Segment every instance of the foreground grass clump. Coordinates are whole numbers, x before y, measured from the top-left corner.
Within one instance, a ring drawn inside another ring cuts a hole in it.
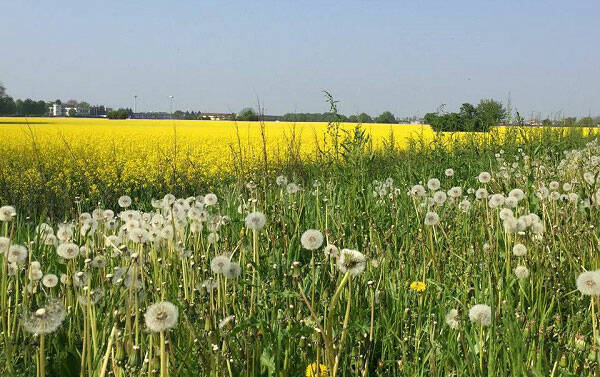
[[[595,376],[599,375],[597,326],[600,290],[598,239],[600,143],[576,136],[544,138],[539,135],[524,145],[506,138],[496,144],[475,144],[452,149],[433,148],[377,155],[348,143],[339,159],[317,166],[289,167],[293,173],[273,177],[257,173],[243,184],[215,185],[211,192],[178,198],[171,193],[146,202],[123,195],[113,204],[84,207],[83,199],[61,218],[33,218],[4,202],[0,212],[0,322],[0,368],[9,375],[114,376],[507,376],[512,375]]]

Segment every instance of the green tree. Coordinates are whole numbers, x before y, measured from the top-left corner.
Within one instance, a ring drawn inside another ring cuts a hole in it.
[[[375,118],[375,122],[378,123],[397,123],[397,122],[394,116],[391,112],[387,111],[384,112]]]
[[[130,109],[119,108],[121,109],[116,110],[112,110],[106,113],[108,119],[126,119],[132,116],[134,112]]]
[[[0,115],[15,115],[16,113],[16,106],[15,102],[12,97],[8,96],[2,96],[4,97],[0,97]]]
[[[504,106],[501,102],[491,99],[482,99],[477,107],[477,111],[478,117],[481,123],[480,126],[480,131],[487,131],[492,126],[497,125],[506,120],[507,112]]]
[[[246,121],[255,121],[259,119],[258,115],[257,114],[254,109],[250,108],[244,108],[236,117],[237,120]]]
[[[459,111],[459,115],[461,120],[462,125],[461,129],[465,131],[477,131],[481,130],[481,123],[478,115],[477,110],[472,104],[468,103],[463,103]]]
[[[68,116],[72,117],[76,115],[77,113],[75,109],[74,108],[70,108],[68,111]]]
[[[369,115],[363,112],[358,115],[358,122],[361,123],[372,123],[373,121],[372,117]]]

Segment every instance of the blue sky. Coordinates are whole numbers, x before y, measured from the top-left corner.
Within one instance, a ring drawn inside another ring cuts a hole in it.
[[[510,93],[513,104],[527,117],[534,111],[547,115],[561,111],[566,115],[600,114],[600,1],[325,1],[52,1],[0,1],[0,79],[11,96],[45,99],[76,99],[115,107],[132,106],[133,94],[138,95],[138,110],[168,111],[170,94],[175,96],[175,108],[210,112],[237,111],[260,100],[269,114],[292,112],[321,112],[327,110],[321,90],[330,90],[339,101],[341,112],[348,114],[364,112],[376,114],[388,109],[399,116],[422,115],[444,104],[451,110],[466,102],[476,102],[483,97],[505,101]]]

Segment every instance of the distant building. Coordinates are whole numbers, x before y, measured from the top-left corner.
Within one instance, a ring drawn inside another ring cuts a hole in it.
[[[71,110],[73,110],[77,116],[83,116],[102,117],[106,116],[108,109],[103,106],[95,106],[83,107],[78,105],[72,106],[54,103],[49,108],[49,114],[52,116],[69,116]]]
[[[202,119],[219,120],[231,120],[233,119],[235,114],[233,113],[202,113],[201,115]]]
[[[49,111],[52,116],[63,116],[63,108],[61,104],[56,104],[56,103],[51,106]]]

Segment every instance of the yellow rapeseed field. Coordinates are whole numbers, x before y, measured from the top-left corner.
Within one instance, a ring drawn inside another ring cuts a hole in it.
[[[176,120],[120,120],[77,118],[0,118],[0,134],[5,142],[0,153],[0,172],[5,191],[22,192],[22,199],[37,202],[36,187],[45,193],[52,192],[54,197],[43,199],[50,201],[70,200],[69,195],[77,191],[90,198],[101,198],[134,187],[140,192],[149,187],[156,188],[158,181],[166,190],[175,187],[193,187],[209,177],[215,178],[241,170],[249,170],[264,163],[263,149],[267,151],[268,164],[281,162],[312,159],[324,147],[328,124],[323,122],[296,123],[284,122],[264,122],[264,129],[259,122]],[[489,133],[470,136],[459,133],[441,135],[434,132],[428,125],[408,124],[363,124],[374,149],[380,148],[393,137],[395,148],[407,148],[414,140],[426,146],[434,140],[438,146],[441,141],[474,139],[483,140],[506,134],[506,128],[498,127]],[[341,124],[343,130],[352,130],[355,124]],[[530,127],[526,133],[535,132]]]

